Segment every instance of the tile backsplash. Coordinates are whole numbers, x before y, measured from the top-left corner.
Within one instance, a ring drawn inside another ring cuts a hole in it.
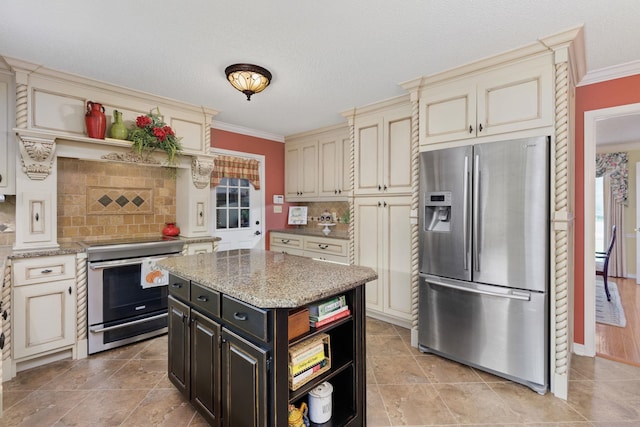
[[[336,224],[332,229],[332,231],[348,232],[348,222],[349,206],[348,202],[311,202],[309,203],[299,203],[300,206],[307,206],[307,226],[295,226],[299,228],[308,228],[319,229],[320,216],[324,213],[327,212],[336,217],[334,223]]]
[[[90,161],[58,157],[58,242],[66,242],[84,240],[98,240],[122,237],[147,237],[160,235],[162,229],[167,222],[175,222],[176,207],[175,203],[176,189],[175,178],[165,168],[126,163]]]

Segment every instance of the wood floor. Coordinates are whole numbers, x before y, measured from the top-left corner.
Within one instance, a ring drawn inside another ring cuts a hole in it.
[[[618,327],[604,324],[596,323],[596,352],[598,356],[638,366],[640,366],[640,285],[636,284],[635,279],[611,278],[610,280],[615,282],[618,287],[627,323],[625,328]]]

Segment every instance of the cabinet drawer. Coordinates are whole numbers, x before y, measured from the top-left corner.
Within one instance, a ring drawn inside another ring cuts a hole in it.
[[[294,249],[303,249],[303,240],[302,236],[290,235],[291,234],[270,233],[270,247],[274,248],[275,247],[279,248]]]
[[[227,296],[223,294],[222,299],[222,317],[225,322],[240,329],[245,332],[250,334],[263,341],[268,341],[268,323],[269,311],[260,309]]]
[[[13,261],[13,280],[14,286],[26,285],[39,283],[56,281],[75,278],[75,256],[69,255],[62,256],[40,257]]]
[[[348,243],[345,241],[337,239],[318,238],[306,237],[304,247],[305,253],[308,251],[324,255],[347,256],[347,249]]]
[[[190,283],[189,281],[174,275],[170,274],[169,278],[169,282],[168,289],[170,294],[175,296],[183,301],[188,302],[190,297]]]
[[[220,317],[220,296],[219,292],[207,288],[192,281],[191,286],[191,291],[190,300],[193,305],[205,313],[216,317]]]

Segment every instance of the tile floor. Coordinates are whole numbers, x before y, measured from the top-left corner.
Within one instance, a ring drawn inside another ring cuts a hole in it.
[[[408,330],[369,318],[367,326],[367,426],[424,426],[428,425],[467,426],[475,425],[496,426],[640,426],[640,367],[634,367],[599,358],[573,357],[568,402],[548,394],[541,396],[524,387],[432,355],[425,355],[410,347]],[[4,415],[0,420],[1,426],[206,426],[205,422],[171,385],[166,376],[166,336],[74,361],[62,361],[19,373],[15,379],[4,383]]]

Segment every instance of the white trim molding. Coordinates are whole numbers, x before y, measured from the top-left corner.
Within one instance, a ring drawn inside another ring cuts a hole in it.
[[[587,73],[577,86],[584,86],[614,79],[626,77],[633,75],[640,74],[640,60],[636,60],[628,63],[621,64],[592,71]]]
[[[263,131],[248,128],[237,125],[227,123],[214,120],[211,125],[212,128],[239,134],[260,138],[285,143],[285,138],[283,135],[275,134]]]

